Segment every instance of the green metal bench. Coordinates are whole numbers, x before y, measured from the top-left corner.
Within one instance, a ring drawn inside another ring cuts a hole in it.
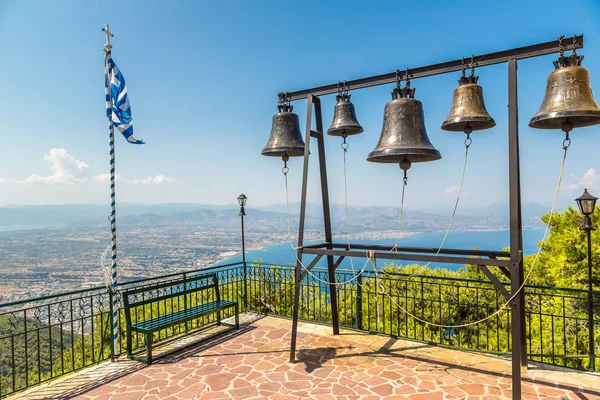
[[[152,355],[153,333],[178,325],[181,332],[181,324],[185,324],[185,333],[189,333],[189,322],[210,314],[217,314],[217,325],[221,325],[221,312],[230,308],[235,308],[235,323],[234,328],[239,328],[239,310],[237,301],[221,300],[220,295],[217,274],[213,273],[187,277],[172,281],[155,284],[122,292],[127,328],[127,357],[150,364],[154,361]],[[132,336],[134,332],[145,335],[146,357],[142,358],[133,354],[132,347]],[[180,349],[175,349],[160,355],[161,357]],[[138,321],[140,312],[143,316],[142,321]],[[162,301],[164,314],[160,315]],[[206,292],[214,289],[214,295]],[[170,302],[170,311],[166,312]],[[131,323],[134,316],[135,322]],[[150,318],[146,315],[150,312]]]

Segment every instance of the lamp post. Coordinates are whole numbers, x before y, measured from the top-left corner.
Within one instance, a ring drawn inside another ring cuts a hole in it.
[[[238,202],[240,206],[240,211],[239,215],[241,218],[242,247],[243,277],[244,275],[244,289],[243,298],[244,310],[247,311],[247,307],[248,303],[247,298],[247,268],[245,256],[245,242],[244,221],[245,211],[244,207],[248,198],[242,193],[237,198]]]
[[[587,248],[588,270],[588,313],[589,335],[590,359],[590,370],[594,371],[595,369],[594,329],[593,308],[593,301],[592,266],[591,243],[591,231],[596,229],[592,225],[591,217],[590,216],[594,211],[597,198],[588,193],[587,189],[585,189],[583,194],[575,200],[579,208],[580,212],[584,215],[582,228],[580,229],[587,231]]]

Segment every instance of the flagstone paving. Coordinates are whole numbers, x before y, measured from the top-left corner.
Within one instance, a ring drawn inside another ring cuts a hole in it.
[[[343,329],[338,337],[331,334],[331,327],[305,323],[299,323],[297,364],[289,363],[290,320],[274,317],[261,317],[243,324],[240,330],[232,331],[158,360],[150,366],[127,360],[102,364],[20,394],[13,399],[62,399],[67,398],[104,400],[209,399],[295,399],[299,398],[332,399],[474,399],[511,399],[510,361],[503,359]],[[523,377],[523,399],[600,399],[600,375],[540,365],[531,365]],[[247,322],[250,315],[244,315]]]

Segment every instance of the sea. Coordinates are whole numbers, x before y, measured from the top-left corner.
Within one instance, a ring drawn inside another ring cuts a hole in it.
[[[483,250],[491,250],[500,251],[504,248],[509,246],[509,230],[498,230],[496,231],[456,231],[449,234],[443,247],[468,250],[476,248]],[[291,247],[289,241],[256,250],[246,251],[246,262],[262,261],[267,263],[291,265],[295,264],[297,252]],[[444,236],[444,231],[434,233],[417,233],[401,238],[398,242],[399,246],[421,247],[428,248],[439,248]],[[525,255],[534,254],[538,251],[537,244],[543,239],[544,229],[523,230],[523,243]],[[351,240],[352,243],[383,245],[393,246],[396,242],[395,238],[368,240]],[[428,268],[445,268],[454,272],[465,265],[459,264],[435,263],[431,262]],[[242,254],[221,261],[218,265],[238,262],[242,262]],[[338,268],[352,269],[350,258],[345,258]],[[362,268],[366,259],[352,259],[354,268]],[[411,261],[406,261],[394,260],[395,265],[424,264]],[[305,255],[302,262],[307,265],[313,257]],[[326,266],[325,256],[316,266]],[[306,245],[317,243],[320,241],[305,242]],[[345,243],[344,239],[337,239],[337,243]]]

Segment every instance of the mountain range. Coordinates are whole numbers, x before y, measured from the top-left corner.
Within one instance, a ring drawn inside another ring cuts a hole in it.
[[[189,203],[145,204],[135,204],[123,203],[118,206],[118,223],[125,226],[179,224],[201,224],[207,227],[239,227],[239,207],[230,205],[208,205]],[[75,227],[82,227],[106,224],[109,211],[107,205],[47,205],[43,206],[12,206],[0,207],[0,227],[20,226]],[[453,223],[454,230],[508,229],[508,204],[494,204],[481,208],[459,209]],[[353,206],[348,209],[350,231],[356,232],[374,230],[393,230],[397,228],[399,213],[398,207],[364,206]],[[450,213],[428,212],[405,209],[403,219],[403,227],[408,230],[438,231],[446,229],[450,217]],[[246,208],[246,219],[249,228],[258,226],[287,224],[286,204],[274,204],[264,207]],[[522,206],[523,224],[525,228],[538,228],[543,226],[540,217],[549,211],[547,207],[533,203]],[[345,206],[334,203],[331,207],[331,215],[334,231],[345,231]],[[308,203],[307,208],[307,226],[317,228],[322,224],[322,208],[320,204]],[[299,203],[290,204],[292,225],[296,226],[298,219]]]

